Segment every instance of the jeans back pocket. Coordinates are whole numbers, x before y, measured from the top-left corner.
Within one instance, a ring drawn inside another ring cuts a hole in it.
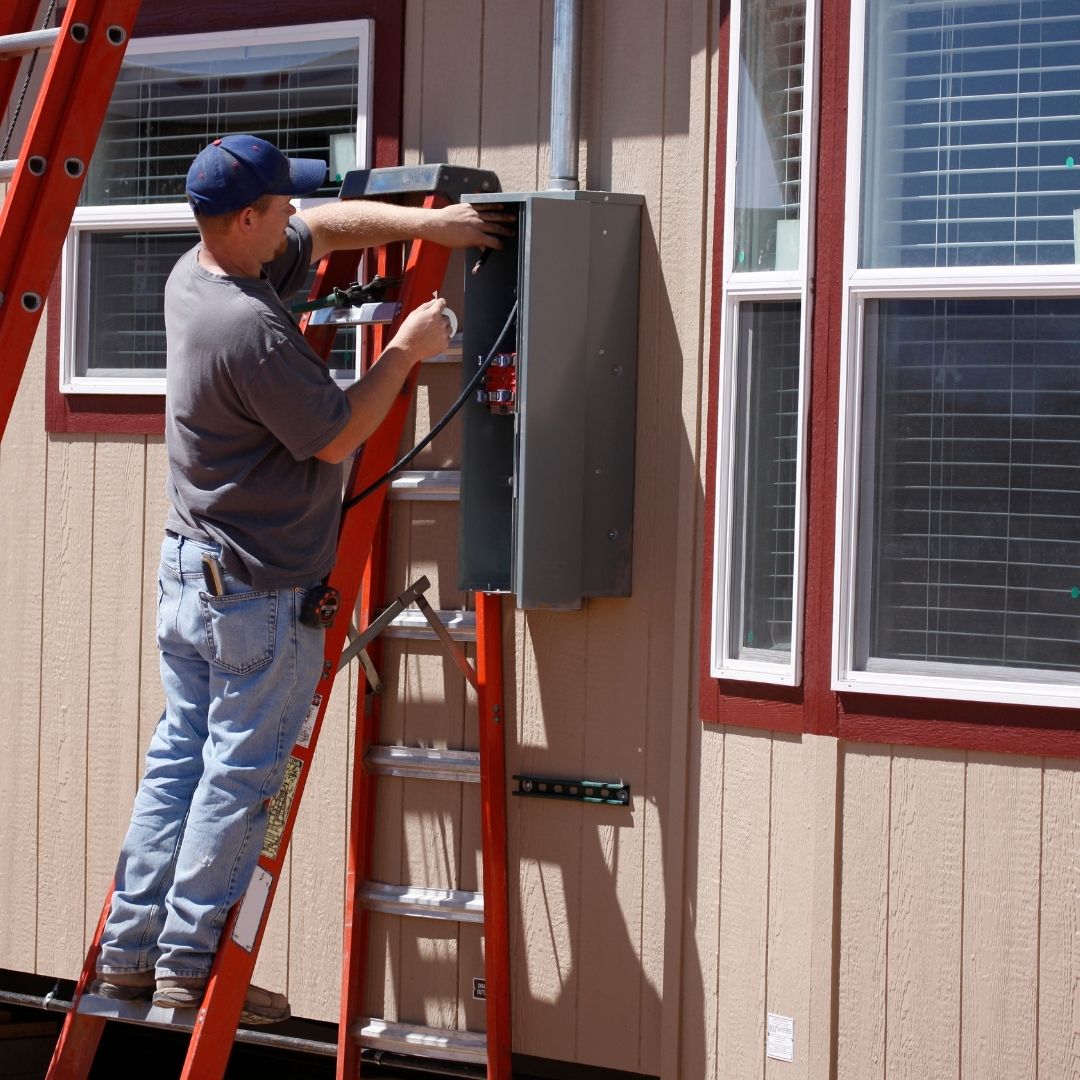
[[[274,657],[276,633],[278,595],[277,591],[255,591],[220,596],[200,595],[211,663],[230,673],[241,675],[250,673],[269,664]]]

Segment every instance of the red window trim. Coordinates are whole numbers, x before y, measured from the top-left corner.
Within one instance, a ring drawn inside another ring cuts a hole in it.
[[[846,134],[850,0],[821,0],[821,49],[818,110],[818,149],[815,228],[814,305],[812,310],[809,420],[806,436],[808,498],[802,686],[788,689],[756,683],[714,679],[711,675],[713,558],[715,526],[716,438],[720,368],[719,325],[714,318],[709,345],[705,512],[699,663],[699,709],[701,722],[773,731],[830,735],[852,741],[1071,758],[1080,758],[1080,710],[835,692],[831,688],[831,664],[837,446],[839,415],[845,175],[834,163],[846,161]],[[726,152],[727,74],[731,45],[729,16],[724,16],[718,47],[720,88],[717,121],[717,159],[714,213],[712,309],[719,312],[722,301],[723,212]]]
[[[404,64],[404,0],[266,0],[259,4],[226,0],[145,0],[135,28],[136,37],[257,28],[358,18],[374,19],[373,158],[376,167],[398,165],[401,159],[402,75]],[[45,428],[48,433],[89,433],[143,435],[162,435],[164,431],[164,395],[62,394],[59,388],[59,329],[60,287],[57,275],[50,291],[46,322]],[[196,20],[192,8],[199,8]]]

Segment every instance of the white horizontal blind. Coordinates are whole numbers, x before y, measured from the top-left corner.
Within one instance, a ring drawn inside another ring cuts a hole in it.
[[[251,133],[270,140],[288,155],[321,158],[329,162],[332,136],[355,135],[358,100],[358,47],[355,39],[198,49],[175,53],[137,53],[124,61],[84,189],[83,205],[183,202],[185,177],[192,158],[212,139],[232,133]],[[328,185],[321,194],[334,195],[335,187]]]
[[[865,170],[860,264],[865,267],[934,267],[1073,263],[1074,212],[1080,202],[1080,2],[1067,0],[873,0],[868,3]]]
[[[177,259],[198,241],[198,233],[186,232],[105,232],[84,238],[80,248],[80,280],[84,283],[79,321],[85,328],[86,365],[89,372],[97,375],[146,372],[157,374],[164,367],[165,335],[162,301],[166,279]]]
[[[164,376],[165,340],[162,300],[165,280],[179,255],[197,240],[197,232],[153,228],[140,206],[183,203],[186,173],[195,155],[214,138],[233,133],[250,133],[269,139],[288,155],[323,159],[331,166],[327,184],[314,195],[336,196],[335,174],[354,166],[362,68],[359,36],[339,34],[311,37],[307,27],[302,34],[284,32],[277,41],[244,45],[243,32],[189,39],[174,49],[172,43],[151,50],[134,41],[124,61],[89,170],[80,206],[122,207],[131,230],[79,230],[77,290],[74,371],[75,377]],[[337,334],[329,366],[341,377],[355,372],[356,333],[346,327]]]
[[[872,540],[860,563],[869,573],[869,615],[863,665],[877,658],[1039,670],[1080,671],[1080,363],[1080,299],[897,299],[870,301],[866,348],[870,391],[865,406],[863,459],[874,462],[873,498],[865,502],[862,533]]]
[[[795,517],[801,326],[801,304],[798,300],[778,302],[741,302],[737,316],[737,396],[733,500],[738,509],[733,543],[734,603],[731,608],[731,658],[789,661],[792,635],[793,580],[796,537]]]

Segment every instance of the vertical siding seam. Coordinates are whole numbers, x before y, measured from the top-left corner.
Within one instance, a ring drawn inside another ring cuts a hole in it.
[[[663,216],[664,168],[666,137],[666,94],[668,71],[668,25],[670,5],[665,2],[664,9],[662,43],[660,55],[663,59],[659,82],[661,90],[660,101],[660,129],[659,164],[660,218],[656,225],[657,267],[660,279],[663,280],[663,237],[662,222]],[[647,864],[647,842],[643,842],[640,849],[639,872],[640,906],[639,931],[637,944],[638,956],[642,955],[642,946],[645,936],[645,927]],[[654,1034],[646,1031],[643,1021],[648,980],[644,976],[638,982],[638,1045],[637,1059],[639,1070],[644,1059],[644,1043]],[[649,723],[648,704],[651,700],[651,678],[652,664],[646,664],[645,681],[643,700],[646,704],[643,749],[643,777],[648,775],[651,723]],[[651,657],[653,636],[650,629],[646,631],[646,651]],[[643,827],[647,828],[647,803],[643,800]],[[660,342],[660,320],[657,320],[656,343]],[[661,971],[660,982],[661,996],[666,979]],[[667,924],[666,894],[664,894],[664,923]],[[659,1049],[662,1038],[656,1042]]]
[[[713,1026],[714,1036],[713,1061],[718,1073],[720,1044],[719,1033],[719,1008],[721,964],[719,960],[719,945],[721,938],[722,916],[722,885],[724,873],[724,839],[726,779],[726,745],[727,729],[721,729],[721,774],[719,778],[720,800],[720,830],[718,839],[720,846],[719,871],[719,879],[717,883],[716,906],[717,915],[715,948],[718,954],[716,965],[712,1001],[716,1013]]]
[[[94,664],[94,636],[91,632],[87,647],[84,698],[86,703],[83,718],[84,740],[83,767],[84,771],[83,820],[82,910],[81,914],[82,946],[80,953],[85,952],[87,944],[86,913],[89,900],[90,840],[90,830],[87,826],[90,811],[91,793],[90,759],[91,727],[90,719],[91,703],[91,674]],[[87,628],[92,628],[94,624],[94,557],[96,485],[98,470],[98,457],[97,452],[101,436],[95,435],[93,439],[89,524],[90,532],[87,547],[89,553],[88,590]]]
[[[1040,760],[1041,779],[1040,784],[1039,849],[1036,919],[1036,933],[1035,948],[1036,952],[1035,975],[1035,1013],[1034,1052],[1035,1080],[1039,1080],[1041,1057],[1040,1046],[1041,996],[1041,967],[1042,945],[1041,935],[1042,929],[1041,921],[1042,909],[1044,852],[1045,846],[1045,795],[1047,771],[1047,761],[1044,755]]]
[[[43,704],[43,659],[45,643],[45,614],[42,607],[39,620],[39,635],[37,683],[37,741],[35,819],[35,879],[33,933],[33,966],[36,973],[39,969],[39,933],[41,881],[41,783]],[[43,523],[39,570],[39,597],[45,597],[45,554],[48,536],[49,438],[46,434],[44,458],[45,474],[42,490],[41,515]]]
[[[832,997],[830,1011],[830,1026],[828,1080],[838,1080],[839,1039],[840,955],[842,936],[841,916],[842,908],[843,854],[843,809],[845,804],[846,748],[836,739],[835,765],[834,829],[832,850],[833,868],[832,931]]]
[[[971,764],[971,753],[965,751],[963,765],[963,780],[961,830],[960,904],[959,921],[959,979],[958,990],[959,996],[958,1051],[957,1074],[958,1080],[963,1076],[964,991],[964,975],[966,888],[966,869],[968,770]]]
[[[884,1080],[887,1074],[888,1062],[889,976],[889,948],[891,928],[890,918],[892,889],[891,862],[893,777],[895,764],[895,749],[890,745],[889,755],[886,830],[886,871],[885,886],[886,890],[885,905],[884,979],[882,1007],[883,1021],[882,1060],[881,1074]]]
[[[773,815],[774,775],[774,761],[775,737],[770,735],[769,744],[769,755],[767,829],[767,841],[766,864],[763,975],[763,1003],[765,1015],[769,1010],[769,947],[771,907]],[[763,1038],[759,1044],[762,1064],[762,1077],[766,1073],[767,1065],[766,1042]],[[766,1015],[761,1017],[764,1032],[767,1028]]]

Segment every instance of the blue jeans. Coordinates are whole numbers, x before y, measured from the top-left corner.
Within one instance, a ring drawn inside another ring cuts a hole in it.
[[[298,618],[307,589],[254,590],[225,573],[225,596],[212,597],[205,590],[201,558],[204,552],[219,554],[219,546],[167,535],[161,550],[157,633],[166,706],[153,737],[117,870],[111,909],[102,937],[98,971],[128,973],[155,970],[159,976],[208,976],[226,914],[247,888],[260,852],[267,821],[267,804],[282,784],[286,762],[306,716],[322,666],[324,631],[301,624]]]

